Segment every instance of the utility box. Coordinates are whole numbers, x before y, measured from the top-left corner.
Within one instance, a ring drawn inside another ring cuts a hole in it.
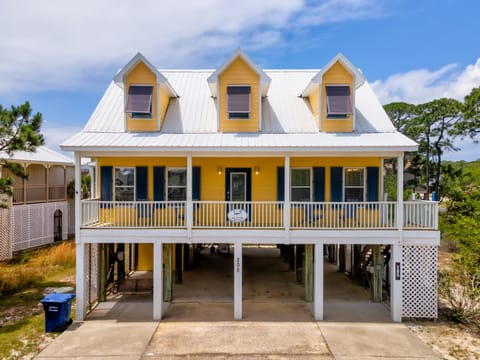
[[[72,323],[72,319],[70,317],[71,311],[71,307],[72,299],[76,296],[73,294],[53,293],[46,296],[40,301],[43,305],[45,314],[45,331],[50,332],[63,331],[66,327]]]

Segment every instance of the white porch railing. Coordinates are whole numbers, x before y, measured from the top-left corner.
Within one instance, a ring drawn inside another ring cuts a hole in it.
[[[317,228],[326,229],[392,229],[396,227],[395,219],[396,217],[396,202],[319,202],[315,203],[293,202],[291,205],[291,228],[306,229],[313,229]]]
[[[203,201],[193,201],[194,216],[193,227],[196,228],[252,228],[261,229],[284,228],[283,212],[284,203],[272,201],[248,202]]]
[[[404,202],[404,223],[403,225],[405,229],[438,229],[438,202],[432,201],[412,201],[408,202]]]
[[[186,201],[162,202],[138,201],[114,201],[82,200],[82,210],[81,227],[123,228],[186,228],[185,213]]]
[[[312,230],[317,229],[397,229],[397,202],[290,202],[290,217],[288,227],[292,229]],[[81,227],[86,228],[98,227],[107,228],[170,228],[187,229],[187,201],[161,202],[139,201],[130,202],[126,201],[113,201],[83,200],[81,204]],[[249,229],[285,229],[284,211],[285,203],[273,201],[245,202],[205,201],[193,201],[191,205],[193,212],[191,224],[193,229],[222,229],[226,228]],[[438,206],[436,202],[415,201],[404,203],[404,229],[438,229]]]

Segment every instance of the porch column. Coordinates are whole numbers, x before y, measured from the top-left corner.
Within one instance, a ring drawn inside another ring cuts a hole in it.
[[[243,268],[242,264],[243,260],[242,249],[242,243],[236,242],[234,245],[234,320],[242,320],[242,274]]]
[[[85,246],[82,242],[80,234],[80,228],[81,218],[80,214],[81,210],[80,197],[81,173],[81,154],[75,151],[75,232],[76,254],[76,320],[83,321],[85,317],[85,279],[86,275],[85,262]],[[26,198],[24,198],[25,202]]]
[[[289,242],[290,218],[290,156],[285,154],[284,167],[284,221],[285,235],[287,242]]]
[[[401,273],[403,265],[402,245],[392,245],[391,252],[390,274],[391,314],[392,321],[397,322],[401,322],[402,318],[402,282],[403,282]]]
[[[75,183],[74,185],[75,189],[75,237],[76,243],[81,243],[80,232],[81,216],[81,196],[80,192],[81,186],[81,154],[75,151],[75,175],[74,173]]]
[[[314,253],[314,309],[313,313],[315,320],[323,320],[323,305],[324,295],[323,291],[324,285],[324,270],[323,272],[324,261],[323,244],[316,243]]]
[[[187,155],[187,190],[186,199],[187,203],[186,210],[186,223],[187,227],[188,239],[190,242],[192,229],[193,221],[193,215],[192,192],[192,188],[193,184],[192,175],[192,155]]]
[[[76,240],[76,321],[83,321],[85,317],[85,299],[86,295],[85,288],[85,278],[86,274],[85,257],[85,244],[79,242],[77,237]]]
[[[402,152],[397,158],[397,229],[402,232],[403,228],[403,206],[404,208],[403,202],[404,180],[404,155]],[[400,240],[403,241],[403,239]]]
[[[154,249],[153,270],[153,320],[160,321],[162,317],[163,305],[163,244],[157,241],[153,245]]]

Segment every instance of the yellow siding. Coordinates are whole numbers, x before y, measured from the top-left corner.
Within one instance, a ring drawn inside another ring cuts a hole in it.
[[[322,116],[321,131],[326,132],[353,132],[353,116],[351,115],[344,119],[326,119],[326,94],[325,87],[328,85],[349,85],[351,94],[354,92],[352,75],[346,70],[344,66],[337,61],[323,76],[322,85]],[[353,102],[352,105],[354,107]]]
[[[169,103],[169,96],[166,91],[165,89],[160,88],[160,122],[161,120],[160,129],[163,125],[163,121],[164,121],[167,110]]]
[[[277,167],[284,166],[284,158],[193,158],[193,166],[201,166],[201,200],[225,201],[225,168],[252,168],[252,201],[277,201]],[[366,158],[360,157],[345,158],[339,157],[311,158],[303,158],[291,157],[291,167],[325,167],[326,201],[330,201],[330,167],[340,166],[345,167],[361,167],[374,166],[381,167],[381,157],[370,157]],[[148,166],[148,181],[149,185],[148,194],[149,199],[153,199],[153,166],[176,167],[186,167],[186,158],[155,158],[145,157],[143,158],[98,158],[98,166],[128,167],[143,166]],[[255,175],[254,170],[255,166],[260,169],[259,175]],[[222,167],[222,175],[218,174],[218,167]],[[100,189],[100,179],[97,189]]]
[[[239,57],[234,61],[230,65],[221,75],[219,79],[219,130],[223,132],[258,132],[259,128],[259,76],[255,71],[250,68],[248,64]],[[246,120],[229,120],[227,113],[227,85],[251,85],[251,108],[250,119]]]
[[[140,271],[152,271],[153,269],[153,244],[139,244],[138,247],[138,259],[137,270]]]
[[[291,167],[325,167],[325,201],[331,201],[330,192],[330,185],[331,181],[330,176],[330,167],[363,167],[374,166],[382,168],[382,158],[372,157],[364,158],[360,157],[344,158],[339,158],[333,157],[331,158],[291,158]],[[379,200],[381,197],[379,193]]]
[[[319,96],[320,90],[319,92],[319,87],[317,87],[312,94],[308,97],[310,104],[317,128],[319,128]]]
[[[148,193],[148,199],[153,200],[153,166],[178,167],[186,167],[186,158],[154,158],[150,157],[136,158],[118,158],[98,158],[98,166],[129,167],[144,166],[148,166],[148,182],[149,186]],[[100,185],[101,180],[99,178],[98,191],[100,191]]]
[[[153,85],[152,106],[152,119],[132,119],[129,113],[126,114],[126,127],[127,131],[135,132],[137,131],[141,132],[146,131],[154,131],[158,130],[157,113],[157,91],[156,76],[143,62],[139,62],[127,75],[125,81],[125,91],[128,95],[128,90],[130,85]]]
[[[241,158],[193,158],[193,166],[201,166],[201,200],[225,201],[225,184],[226,186],[225,171],[226,168],[252,168],[252,201],[277,201],[277,192],[276,188],[277,180],[277,167],[283,166],[283,158],[257,158],[253,159]],[[259,175],[255,175],[254,170],[255,166],[259,168]],[[218,175],[218,167],[222,168],[222,174]]]

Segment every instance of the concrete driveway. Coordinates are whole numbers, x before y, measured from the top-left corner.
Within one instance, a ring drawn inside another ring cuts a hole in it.
[[[360,360],[375,359],[440,359],[403,324],[381,323],[317,322],[313,320],[305,303],[270,303],[244,302],[245,319],[241,321],[230,320],[234,305],[230,303],[177,303],[170,306],[161,322],[148,321],[151,305],[145,301],[131,302],[107,302],[92,312],[89,320],[73,325],[46,348],[37,359],[117,359],[121,360],[140,359],[222,359],[226,358],[243,359],[356,359]],[[119,315],[128,313],[125,309],[135,307],[141,314],[137,321],[127,317],[123,321]]]

